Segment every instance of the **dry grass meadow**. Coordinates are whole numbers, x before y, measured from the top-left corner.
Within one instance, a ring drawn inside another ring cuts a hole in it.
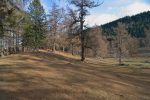
[[[39,52],[37,53],[27,53],[8,56],[9,57],[0,58],[0,100],[150,100],[150,58],[140,58],[129,59],[125,60],[126,64],[125,66],[118,66],[115,60],[111,59],[108,60],[102,59],[97,60],[89,59],[84,63],[80,62],[77,57],[72,57],[72,56],[59,53],[60,54],[54,54],[43,52]]]

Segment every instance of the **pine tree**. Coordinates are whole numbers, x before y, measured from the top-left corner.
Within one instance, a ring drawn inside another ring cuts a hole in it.
[[[42,45],[42,43],[45,37],[46,29],[46,14],[43,7],[40,2],[40,0],[32,0],[34,1],[30,4],[29,8],[29,12],[31,24],[29,28],[32,30],[30,31],[32,34],[28,36],[32,36],[27,38],[29,39],[33,39],[32,42],[33,40],[33,44],[34,50],[35,50],[39,49]]]
[[[0,1],[0,36],[1,38],[4,34],[4,25],[5,27],[4,22],[5,20],[8,15],[8,10],[7,6],[6,1]]]
[[[25,2],[29,1],[27,0],[1,0],[0,3],[0,41],[1,39],[0,48],[1,55],[4,55],[2,54],[5,50],[8,54],[8,50],[10,55],[11,53],[10,47],[11,49],[15,49],[15,45],[17,49],[18,43],[17,41],[20,39],[18,39],[20,34],[19,30],[20,31],[21,29],[19,28],[23,18],[23,16],[21,16],[21,13],[24,12],[23,9],[24,5],[25,7]],[[13,35],[13,37],[9,35],[10,31]],[[22,5],[22,7],[18,7],[20,6],[18,4]],[[16,43],[14,43],[14,41],[16,38]],[[12,43],[10,42],[13,41]],[[5,43],[5,48],[4,46]],[[11,45],[12,44],[14,45]]]

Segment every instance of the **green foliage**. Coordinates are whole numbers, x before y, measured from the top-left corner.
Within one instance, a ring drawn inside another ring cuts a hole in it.
[[[6,17],[7,15],[8,17],[8,11],[7,7],[6,2],[0,1],[0,37],[2,37],[4,33],[4,24]]]
[[[3,1],[0,1],[0,36],[4,36],[4,32],[5,33],[13,29],[13,31],[15,31],[15,27],[18,26],[18,20],[22,19],[21,18],[21,10],[18,9],[16,5],[18,4],[13,2],[14,1],[8,0],[9,1],[5,0],[1,0]],[[17,1],[20,2],[22,1]]]
[[[25,33],[23,37],[23,44],[26,46],[31,46],[35,48],[33,49],[39,49],[43,43],[42,43],[45,38],[46,28],[46,15],[44,9],[39,0],[35,0],[30,4],[29,9],[29,18],[28,22],[25,26]]]
[[[22,42],[24,42],[22,44],[23,46],[32,47],[34,42],[33,39],[34,41],[32,31],[32,26],[31,28],[32,25],[28,22],[27,21],[29,20],[25,20],[26,23],[25,23],[23,27],[24,27],[24,31],[23,38]]]
[[[117,23],[120,22],[126,24],[128,28],[128,33],[135,37],[140,38],[144,38],[146,36],[144,30],[150,23],[150,16],[149,18],[150,14],[150,11],[149,11],[147,12],[146,12],[133,16],[130,17],[128,16],[117,20],[106,24],[104,25],[102,25],[103,33],[106,35],[115,35],[115,31],[114,33],[113,28],[117,27]]]

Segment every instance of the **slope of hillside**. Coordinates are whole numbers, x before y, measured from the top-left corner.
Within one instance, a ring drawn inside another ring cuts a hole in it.
[[[150,91],[149,93],[150,88],[149,83],[150,85],[150,71],[149,67],[145,67],[139,68],[135,68],[140,65],[130,64],[126,66],[122,67],[117,66],[114,61],[108,60],[94,60],[90,59],[86,61],[89,63],[83,63],[78,60],[78,57],[75,57],[75,59],[72,57],[60,54],[51,54],[44,52],[40,52],[38,53],[27,53],[9,56],[4,58],[0,58],[0,100],[150,100]]]
[[[143,38],[147,36],[146,35],[144,31],[144,28],[148,28],[150,25],[150,11],[142,13],[129,17],[131,16],[126,16],[128,17],[121,18],[115,21],[108,23],[104,25],[102,25],[103,32],[107,35],[110,34],[116,34],[113,32],[113,28],[116,27],[117,27],[117,23],[120,22],[121,22],[127,25],[128,26],[128,30],[129,34],[130,34],[135,37],[139,38]]]

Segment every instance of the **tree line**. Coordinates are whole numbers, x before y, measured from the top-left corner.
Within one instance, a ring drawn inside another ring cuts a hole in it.
[[[28,14],[27,12],[28,17],[28,21],[26,29],[25,28],[26,34],[23,35],[23,45],[30,48],[31,49],[37,50],[40,48],[44,48],[45,46],[54,52],[57,50],[55,49],[63,49],[64,52],[66,48],[67,49],[69,49],[65,51],[69,51],[70,48],[65,46],[69,46],[67,44],[68,38],[76,39],[75,44],[70,44],[72,45],[72,54],[74,54],[73,47],[75,45],[78,43],[78,47],[79,45],[81,46],[79,47],[76,48],[81,48],[79,52],[77,53],[81,55],[81,61],[84,61],[85,59],[85,34],[84,32],[85,28],[84,24],[85,20],[86,15],[87,16],[89,7],[90,8],[93,8],[98,6],[101,4],[90,0],[73,0],[67,1],[70,3],[69,4],[73,5],[78,9],[74,9],[68,8],[66,12],[65,10],[67,9],[61,8],[54,2],[50,11],[50,15],[46,15],[42,6],[39,0],[32,0],[34,1],[30,4]],[[73,40],[69,40],[72,43],[73,43]]]
[[[117,27],[117,24],[120,22],[126,24],[126,26],[128,26],[127,30],[130,35],[131,33],[131,36],[133,36],[137,38],[145,38],[147,35],[145,31],[145,29],[148,29],[150,24],[149,25],[150,21],[150,16],[149,18],[150,14],[150,11],[146,11],[148,12],[144,12],[133,16],[127,16],[119,19],[112,22],[110,22],[106,24],[102,25],[102,28],[104,32],[106,35],[109,34],[115,34],[115,32],[113,30],[114,27]]]
[[[22,15],[24,11],[23,11],[22,7],[23,9],[24,3],[28,0],[24,0],[24,2],[21,2],[21,0],[1,0],[0,3],[0,52],[1,56],[6,55],[8,55],[8,53],[13,53],[17,52],[19,43],[20,35],[22,34],[20,34],[22,30],[21,26],[23,19],[24,19]]]
[[[12,6],[12,2],[8,5],[9,0],[4,0],[0,5],[0,26],[1,48],[1,56],[4,55],[6,50],[6,54],[17,53],[21,51],[37,51],[40,49],[46,49],[50,52],[62,51],[71,53],[73,55],[81,55],[81,61],[84,61],[86,56],[91,57],[103,58],[108,57],[114,57],[119,58],[119,64],[122,64],[122,57],[128,56],[128,55],[132,56],[137,53],[137,49],[139,46],[139,40],[136,38],[139,37],[139,33],[144,34],[140,32],[135,32],[144,27],[144,32],[149,33],[148,17],[142,20],[143,16],[147,16],[149,12],[140,14],[136,16],[131,17],[126,17],[110,23],[100,26],[88,27],[85,23],[85,18],[89,13],[89,9],[97,7],[103,4],[103,2],[98,2],[90,0],[74,0],[66,1],[70,4],[76,7],[68,7],[64,8],[60,7],[54,0],[52,6],[48,14],[46,14],[44,9],[40,1],[41,0],[32,0],[29,6],[27,11],[22,9],[25,5],[28,0],[24,0],[24,2],[18,1],[22,6],[17,7],[15,2]],[[146,39],[147,43],[149,43],[149,35],[147,34]],[[146,24],[143,24],[140,28],[141,23],[147,23],[146,26],[142,26]],[[138,18],[139,22],[136,21]]]

